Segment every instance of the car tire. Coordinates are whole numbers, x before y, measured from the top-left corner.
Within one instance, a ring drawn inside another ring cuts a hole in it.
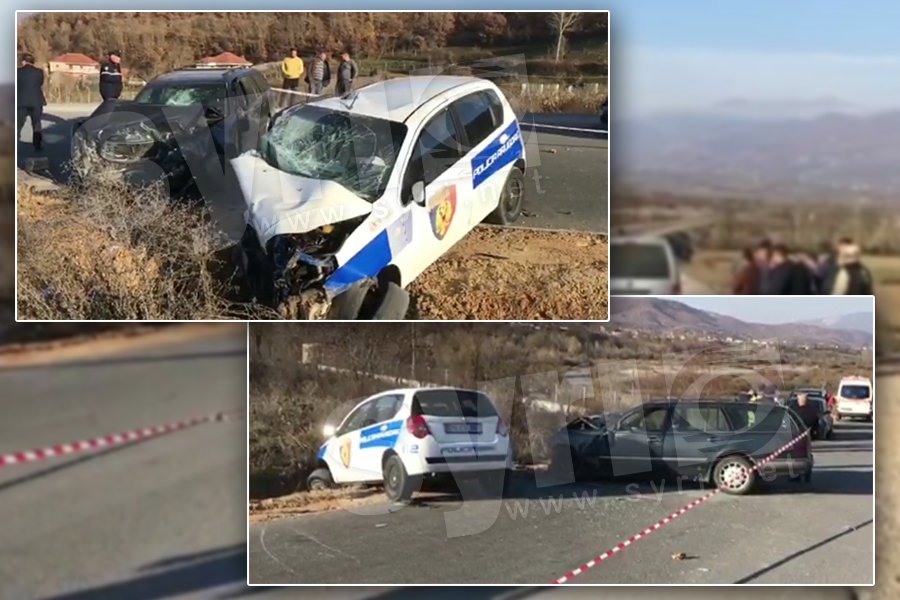
[[[502,190],[497,208],[490,214],[486,220],[487,222],[500,225],[509,225],[516,221],[521,214],[524,201],[525,191],[525,180],[523,171],[517,167],[514,167],[509,174]]]
[[[745,495],[753,489],[756,478],[756,474],[749,460],[741,456],[727,456],[718,461],[713,472],[713,481],[717,488],[728,494],[737,495]]]
[[[372,316],[372,320],[404,320],[409,309],[410,299],[408,292],[393,282],[382,282],[383,290],[380,301]]]
[[[311,491],[329,489],[335,486],[330,471],[325,468],[320,468],[313,471],[307,478],[307,489]]]
[[[329,319],[340,320],[355,320],[359,318],[360,312],[368,295],[372,288],[368,283],[362,282],[357,282],[334,299],[329,315]]]
[[[412,497],[413,493],[421,487],[421,476],[410,476],[407,472],[400,457],[396,455],[391,455],[385,463],[383,474],[384,488],[386,496],[393,502],[408,502]]]

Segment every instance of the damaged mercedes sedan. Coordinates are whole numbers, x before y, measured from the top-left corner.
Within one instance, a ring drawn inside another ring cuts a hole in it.
[[[73,137],[71,168],[74,176],[84,181],[100,173],[115,175],[132,184],[140,186],[165,181],[173,198],[198,193],[197,179],[205,174],[210,182],[220,178],[225,161],[257,146],[260,134],[266,130],[271,111],[268,85],[258,71],[248,68],[183,68],[157,76],[140,90],[133,101],[108,101],[101,104],[90,117],[80,123]]]
[[[258,151],[251,151],[231,161],[246,203],[247,227],[241,243],[241,264],[253,298],[278,310],[284,318],[402,319],[408,311],[409,297],[404,288],[485,218],[504,225],[518,219],[524,198],[525,149],[516,116],[497,86],[479,78],[438,76],[401,78],[373,84],[348,95],[289,108],[276,115]]]

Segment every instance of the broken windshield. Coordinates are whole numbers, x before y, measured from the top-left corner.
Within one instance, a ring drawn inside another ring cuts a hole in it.
[[[362,198],[371,202],[381,196],[386,187],[407,131],[406,125],[397,122],[358,115],[307,105],[284,113],[276,120],[262,142],[263,155],[269,164],[287,173],[313,179],[336,181]]]
[[[166,85],[148,85],[136,96],[135,102],[143,104],[150,104],[170,106],[183,106],[200,105],[213,108],[224,114],[225,106],[225,87],[219,84],[211,85],[176,86]]]

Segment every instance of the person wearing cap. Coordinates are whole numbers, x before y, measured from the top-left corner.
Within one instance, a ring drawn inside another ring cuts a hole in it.
[[[861,250],[855,243],[843,244],[839,249],[837,260],[839,268],[834,279],[833,285],[830,291],[831,295],[873,295],[872,274],[861,262]]]
[[[99,87],[100,94],[103,101],[119,99],[123,86],[123,80],[121,68],[121,60],[119,51],[112,50],[108,54],[108,60],[101,65]]]
[[[282,87],[287,90],[298,90],[300,79],[304,73],[304,61],[299,57],[297,48],[292,48],[289,55],[283,59],[281,67],[283,76],[283,83]]]
[[[44,71],[40,68],[35,66],[35,58],[31,53],[25,53],[22,58],[21,66],[17,70],[17,140],[20,135],[27,119],[29,117],[33,134],[32,141],[34,148],[39,151],[42,149],[42,131],[41,124],[43,107],[47,104],[42,88],[44,81]]]

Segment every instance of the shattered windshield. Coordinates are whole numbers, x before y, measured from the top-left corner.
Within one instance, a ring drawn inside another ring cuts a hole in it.
[[[307,178],[336,181],[367,201],[373,201],[382,195],[385,189],[407,131],[406,126],[397,122],[336,111],[314,106],[305,106],[284,114],[277,119],[262,141],[263,156],[269,164],[285,172]]]
[[[206,85],[186,85],[182,86],[164,85],[149,85],[142,89],[136,97],[135,102],[139,103],[172,106],[182,106],[201,105],[205,107],[211,107],[223,113],[225,108],[225,86],[220,84],[210,84]]]

